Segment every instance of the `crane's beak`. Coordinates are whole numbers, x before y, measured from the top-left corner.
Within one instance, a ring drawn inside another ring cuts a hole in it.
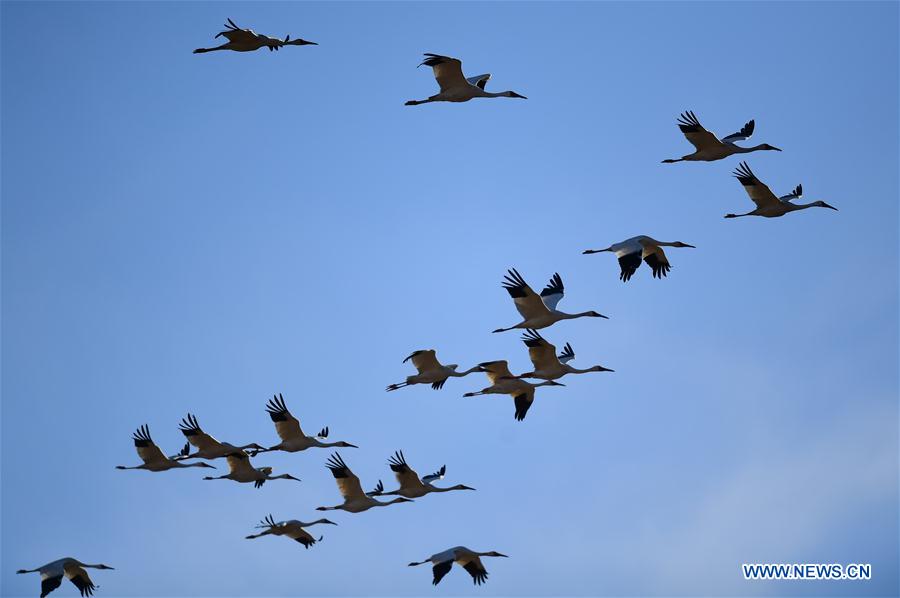
[[[829,208],[833,210],[837,211],[839,210],[835,207],[823,202],[824,207]]]

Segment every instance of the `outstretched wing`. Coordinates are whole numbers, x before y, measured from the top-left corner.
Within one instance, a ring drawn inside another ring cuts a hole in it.
[[[165,462],[167,458],[153,441],[150,435],[149,428],[145,423],[133,434],[134,444],[139,457],[146,465]]]
[[[433,573],[433,585],[437,585],[441,580],[451,569],[453,564],[453,560],[449,560],[435,564],[432,569]]]
[[[460,59],[429,53],[424,53],[425,58],[419,66],[425,65],[433,68],[434,75],[442,92],[454,88],[466,87],[468,83],[463,75]]]
[[[779,200],[783,202],[789,202],[802,197],[802,185],[798,184],[794,190],[789,194],[779,197]]]
[[[537,295],[523,279],[516,269],[510,269],[505,277],[502,285],[513,299],[517,309],[522,317],[526,320],[539,317],[548,314],[548,308],[541,296]]]
[[[535,330],[529,328],[521,338],[528,348],[530,359],[536,370],[545,370],[559,364],[556,355],[556,347],[545,339]]]
[[[655,245],[649,245],[644,247],[642,255],[643,259],[652,270],[652,277],[659,278],[665,277],[671,268],[666,256],[662,248]]]
[[[359,478],[352,472],[342,459],[338,453],[333,453],[325,464],[330,470],[345,501],[358,500],[366,496],[362,489]]]
[[[402,489],[411,489],[421,487],[422,483],[417,473],[408,466],[402,451],[397,451],[389,459],[388,463]]]
[[[179,428],[185,436],[188,442],[195,447],[202,451],[218,448],[221,444],[217,440],[204,432],[199,425],[198,421],[194,415],[189,413],[182,421],[179,425]]]
[[[497,360],[499,361],[484,362],[477,365],[484,369],[491,383],[495,384],[500,380],[506,378],[514,378],[508,368],[508,364],[506,360]]]
[[[573,349],[570,343],[567,343],[564,347],[562,352],[557,356],[558,360],[562,363],[567,363],[575,358],[575,354]]]
[[[241,472],[253,471],[249,456],[244,451],[236,451],[225,456],[230,470],[230,474],[235,474]]]
[[[779,200],[770,189],[758,179],[750,169],[746,162],[741,162],[733,174],[743,186],[748,195],[758,208],[765,208],[773,206],[780,205]]]
[[[471,85],[476,86],[484,90],[487,83],[491,77],[490,73],[480,75],[466,78],[466,81]]]
[[[717,146],[721,143],[716,136],[704,128],[692,111],[686,111],[680,115],[678,122],[678,126],[689,142],[698,150],[710,149]]]
[[[446,471],[446,466],[442,465],[440,469],[433,473],[425,476],[422,479],[423,483],[429,485],[435,481],[442,479],[445,475]]]
[[[77,587],[82,597],[92,596],[96,587],[92,582],[87,572],[82,567],[72,563],[67,563],[64,568],[66,577]]]
[[[557,305],[564,295],[564,286],[560,276],[558,273],[554,273],[546,287],[541,291],[541,298],[546,307],[550,310],[555,310]]]
[[[252,30],[239,28],[229,17],[225,25],[224,24],[225,30],[219,33],[215,37],[217,38],[223,36],[227,38],[231,42],[252,42],[257,36]]]
[[[474,585],[481,585],[487,580],[488,574],[479,557],[475,557],[461,566],[472,576]]]
[[[740,131],[730,134],[722,139],[723,143],[733,144],[739,141],[744,141],[748,139],[752,136],[755,126],[755,120],[751,120],[745,124]]]
[[[284,441],[286,441],[304,436],[298,420],[287,409],[281,393],[279,393],[277,397],[273,395],[273,399],[269,400],[266,406],[266,410],[269,414],[272,421],[274,422],[277,434]]]
[[[417,370],[419,374],[429,371],[433,371],[442,367],[440,363],[436,358],[436,352],[432,349],[427,350],[421,350],[415,351],[403,360],[403,364],[411,360],[413,365]]]
[[[63,574],[52,576],[44,576],[42,573],[41,590],[41,598],[45,598],[49,593],[56,589],[62,584]]]
[[[518,421],[522,421],[533,403],[535,394],[533,388],[528,392],[527,392],[514,396],[515,412],[515,419]]]
[[[625,254],[618,257],[618,261],[620,266],[620,280],[627,282],[641,265],[641,252],[637,250],[637,252]]]

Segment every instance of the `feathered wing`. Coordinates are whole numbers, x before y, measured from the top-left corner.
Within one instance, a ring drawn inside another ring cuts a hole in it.
[[[627,282],[634,274],[641,264],[641,252],[637,250],[637,252],[625,254],[618,257],[618,261],[620,266],[620,280]]]
[[[802,197],[802,185],[798,184],[793,191],[789,194],[779,197],[779,200],[783,202],[790,202],[794,200]]]
[[[488,574],[479,557],[477,556],[462,565],[463,567],[471,576],[475,585],[481,585],[487,580]]]
[[[73,563],[67,563],[64,567],[66,577],[77,587],[82,597],[92,596],[93,592],[96,588],[85,569],[80,566]]]
[[[510,269],[504,279],[502,285],[507,291],[515,303],[516,307],[523,319],[527,320],[549,314],[547,306],[540,296],[536,294],[515,269]]]
[[[331,471],[341,494],[345,501],[357,500],[366,496],[362,489],[359,478],[352,472],[342,459],[338,453],[333,453],[329,458],[326,465]]]
[[[556,347],[545,339],[535,330],[529,329],[522,337],[523,341],[528,348],[530,360],[534,366],[535,370],[545,370],[551,368],[559,363],[556,353]]]
[[[435,350],[431,349],[427,350],[422,350],[414,351],[413,353],[403,360],[403,364],[411,360],[413,365],[416,368],[419,374],[429,371],[433,371],[442,367],[440,363],[437,359]]]
[[[41,598],[45,598],[50,593],[61,585],[63,579],[63,575],[50,576],[42,574],[41,589]]]
[[[466,78],[466,81],[471,85],[476,86],[484,90],[488,81],[491,77],[490,73],[480,75]]]
[[[422,482],[429,485],[438,480],[443,479],[446,473],[446,465],[442,465],[440,469],[431,474],[422,477]]]
[[[730,134],[722,139],[723,143],[733,144],[739,141],[744,141],[748,139],[752,136],[755,126],[755,120],[751,120],[745,124],[740,131]]]
[[[254,469],[251,464],[249,456],[243,451],[237,451],[227,455],[226,458],[229,468],[231,474],[236,474],[253,471]]]
[[[443,578],[445,576],[449,573],[452,568],[453,563],[452,559],[447,561],[441,562],[436,564],[432,567],[433,575],[433,585],[437,585]]]
[[[277,397],[273,395],[273,399],[269,400],[266,406],[266,410],[274,424],[278,435],[282,441],[286,441],[304,436],[298,419],[293,416],[287,408],[282,395],[280,392]]]
[[[420,64],[432,67],[435,78],[442,92],[455,88],[465,87],[469,84],[463,75],[460,59],[429,53],[425,53],[425,60]]]
[[[540,295],[542,301],[549,310],[555,310],[557,305],[564,296],[564,286],[561,278],[558,273],[554,273],[546,287],[542,291]]]
[[[515,413],[514,417],[518,421],[523,421],[533,403],[535,394],[533,387],[530,391],[519,394],[514,397]]]
[[[575,353],[570,343],[567,343],[564,347],[562,352],[556,358],[563,364],[567,363],[575,358]]]
[[[492,385],[496,384],[500,380],[506,378],[513,378],[513,376],[508,368],[508,364],[506,360],[497,360],[499,361],[484,362],[479,364],[479,367],[483,368]]]
[[[179,425],[179,427],[189,443],[201,451],[211,450],[220,447],[221,443],[211,436],[203,431],[199,425],[198,421],[194,415],[189,413],[182,421]]]
[[[153,441],[150,435],[149,428],[145,423],[133,434],[134,444],[139,458],[148,465],[167,462],[167,458]]]
[[[680,115],[678,122],[678,126],[686,138],[698,151],[712,148],[717,146],[721,143],[715,135],[704,128],[692,111],[686,111]]]
[[[770,189],[770,188],[760,181],[750,169],[746,162],[741,162],[733,174],[743,186],[748,195],[758,208],[765,208],[780,205],[780,201]]]
[[[240,42],[249,43],[255,40],[257,36],[251,29],[240,29],[229,17],[225,25],[225,30],[219,33],[214,37],[225,37],[231,42]]]
[[[402,451],[398,451],[389,458],[389,466],[394,473],[397,480],[400,485],[400,490],[409,490],[419,488],[423,485],[417,473],[408,466]]]
[[[665,253],[661,247],[654,245],[644,246],[642,254],[643,259],[651,269],[653,278],[660,278],[665,277],[671,268]]]

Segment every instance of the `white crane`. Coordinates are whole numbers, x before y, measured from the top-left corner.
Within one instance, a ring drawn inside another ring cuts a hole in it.
[[[440,101],[457,102],[463,102],[476,98],[488,98],[503,97],[527,99],[527,98],[513,91],[506,91],[494,93],[485,90],[485,86],[491,75],[485,74],[467,78],[463,75],[461,60],[455,58],[429,53],[424,53],[425,59],[418,67],[425,65],[433,68],[434,75],[440,88],[440,92],[424,100],[410,100],[404,104],[408,106]]]
[[[702,126],[693,112],[688,111],[681,114],[678,121],[678,126],[689,142],[696,148],[695,152],[676,159],[667,159],[661,162],[666,163],[673,163],[681,161],[713,161],[722,159],[735,154],[747,153],[762,150],[783,151],[766,143],[751,147],[736,146],[736,142],[745,141],[752,136],[755,126],[755,121],[751,120],[744,125],[741,130],[725,137],[721,140]]]
[[[462,372],[457,372],[458,364],[443,365],[436,359],[436,351],[432,349],[415,351],[403,360],[403,364],[411,360],[418,373],[407,377],[405,382],[388,385],[386,391],[393,391],[406,386],[418,384],[430,384],[435,391],[442,388],[449,377],[464,377],[471,373],[481,371],[478,366]]]
[[[141,469],[156,472],[165,471],[171,469],[192,467],[215,468],[214,466],[202,462],[190,463],[183,463],[175,457],[166,457],[152,439],[147,424],[140,427],[133,435],[136,452],[143,462],[141,465],[129,467],[119,465],[115,467],[120,470]]]
[[[509,269],[502,284],[514,301],[516,308],[523,318],[522,322],[507,328],[500,328],[493,330],[494,333],[507,331],[515,329],[540,329],[545,328],[559,321],[584,317],[596,317],[609,319],[605,316],[595,311],[588,311],[572,314],[559,311],[555,308],[564,296],[564,285],[559,274],[555,273],[546,287],[541,291],[540,295],[536,294],[515,269]]]
[[[542,337],[536,330],[530,329],[521,337],[528,349],[530,359],[534,367],[534,371],[521,374],[518,378],[536,378],[546,380],[555,380],[567,374],[580,374],[594,372],[612,372],[615,371],[598,365],[585,369],[579,369],[571,366],[567,363],[575,358],[574,350],[568,342],[565,346],[563,352],[557,355],[555,346]]]
[[[621,271],[619,279],[626,283],[641,265],[641,260],[645,261],[651,269],[653,278],[666,277],[671,268],[670,264],[662,247],[689,248],[696,247],[679,241],[673,242],[658,241],[643,234],[618,243],[615,243],[604,249],[591,249],[583,251],[583,254],[591,254],[605,252],[612,252],[617,256]]]
[[[316,437],[306,436],[300,426],[300,422],[288,410],[281,393],[276,396],[266,404],[266,409],[275,426],[276,432],[280,438],[281,442],[266,449],[258,449],[250,454],[254,457],[258,452],[273,451],[297,452],[312,448],[327,448],[331,447],[346,448],[358,448],[357,446],[343,441],[333,442],[323,442],[329,435],[329,427],[324,427]]]
[[[205,53],[222,50],[228,50],[242,52],[250,52],[266,47],[271,51],[278,50],[283,46],[290,45],[318,45],[317,43],[299,39],[291,40],[289,34],[283,40],[256,33],[250,29],[241,29],[229,18],[224,26],[225,30],[218,33],[214,38],[225,37],[229,41],[217,47],[195,49],[192,53]]]
[[[507,555],[495,551],[485,552],[477,552],[462,546],[457,546],[431,556],[420,562],[412,562],[407,566],[416,566],[427,563],[432,563],[433,577],[433,585],[437,585],[441,580],[451,569],[454,562],[463,567],[471,576],[475,585],[482,585],[487,579],[488,573],[481,561],[480,557],[501,557],[508,558]]]
[[[264,450],[263,446],[253,443],[241,446],[237,446],[227,443],[222,443],[203,431],[194,415],[189,413],[178,426],[188,441],[181,453],[176,459],[180,460],[197,458],[206,459],[213,459],[222,458],[232,453],[250,449]],[[194,454],[188,453],[191,445],[198,449]]]
[[[45,598],[50,593],[61,585],[64,576],[70,580],[78,589],[82,597],[93,595],[93,591],[99,587],[94,584],[84,568],[91,568],[103,570],[113,570],[113,567],[103,564],[85,564],[69,556],[52,562],[35,569],[21,569],[16,571],[17,574],[39,572],[41,576],[41,598]]]
[[[226,459],[229,466],[229,473],[221,476],[207,476],[202,479],[207,480],[227,479],[242,483],[254,483],[256,488],[261,488],[267,480],[287,479],[300,482],[301,480],[296,478],[289,474],[283,474],[276,476],[272,476],[273,467],[262,467],[256,468],[252,466],[249,455],[242,451],[227,454]]]
[[[398,495],[408,498],[418,498],[430,493],[460,490],[476,490],[462,484],[444,488],[433,486],[433,482],[443,479],[446,472],[446,465],[442,465],[440,469],[433,473],[420,478],[418,474],[408,466],[402,451],[398,451],[390,457],[388,463],[400,486],[396,491],[384,492],[383,483],[379,480],[374,492],[370,493],[371,496]]]
[[[271,514],[270,514],[255,527],[265,530],[259,533],[246,536],[246,539],[253,539],[268,535],[285,536],[303,545],[307,549],[324,538],[321,536],[317,539],[304,529],[317,524],[325,524],[338,525],[327,519],[320,519],[307,523],[296,520],[288,520],[279,522],[275,522]]]
[[[753,211],[743,214],[727,214],[724,218],[734,218],[746,216],[760,216],[768,218],[779,217],[788,213],[814,207],[828,208],[834,210],[838,209],[822,201],[817,201],[807,204],[795,204],[791,202],[802,197],[802,185],[798,185],[791,193],[780,197],[775,195],[768,186],[761,182],[750,169],[746,162],[742,162],[733,174],[743,186],[748,195],[757,207]]]
[[[469,397],[487,394],[505,394],[514,397],[515,412],[514,416],[517,421],[523,421],[534,400],[536,388],[542,386],[566,386],[551,379],[534,385],[511,374],[509,370],[507,361],[503,360],[480,363],[492,385],[480,391],[465,393],[463,397]]]
[[[320,511],[341,510],[352,513],[359,513],[374,507],[382,507],[403,502],[414,502],[408,498],[399,497],[388,502],[380,502],[370,496],[376,492],[366,494],[362,489],[359,478],[349,469],[339,454],[335,452],[331,455],[326,463],[326,467],[331,471],[340,492],[344,500],[342,504],[330,507],[321,506],[316,509]]]

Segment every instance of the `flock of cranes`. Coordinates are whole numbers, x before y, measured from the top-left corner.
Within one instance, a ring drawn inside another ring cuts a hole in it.
[[[565,386],[557,380],[567,375],[615,371],[598,364],[581,370],[570,365],[576,354],[568,342],[561,352],[538,332],[564,320],[608,317],[594,310],[570,313],[556,309],[566,292],[561,276],[556,272],[538,295],[514,267],[506,273],[502,283],[523,320],[509,327],[494,329],[495,333],[519,329],[534,370],[514,376],[505,360],[484,361],[462,372],[457,364],[442,365],[433,349],[415,351],[402,361],[410,362],[417,371],[402,382],[388,385],[387,392],[424,383],[439,391],[450,378],[460,378],[479,372],[487,374],[490,385],[480,390],[464,393],[464,397],[494,394],[513,396],[515,420],[524,420],[535,399],[536,388],[546,386]],[[178,427],[188,441],[180,452],[169,457],[155,444],[145,423],[131,435],[141,465],[116,467],[122,470],[137,469],[156,472],[187,468],[215,468],[202,460],[225,459],[230,472],[219,476],[204,476],[204,480],[226,479],[260,488],[269,480],[302,481],[288,473],[274,476],[272,467],[254,467],[250,459],[271,451],[298,452],[313,448],[359,448],[345,441],[329,442],[327,425],[315,436],[307,436],[286,405],[282,394],[277,394],[264,407],[281,442],[268,447],[255,443],[236,445],[219,441],[204,431],[193,413],[184,417]],[[317,507],[318,511],[342,510],[351,514],[412,501],[432,493],[475,490],[463,484],[443,487],[433,485],[446,476],[446,465],[423,477],[410,467],[402,451],[395,452],[387,461],[400,487],[386,492],[380,479],[369,493],[338,452],[331,453],[325,464],[334,479],[343,500],[341,504]],[[433,102],[463,102],[476,98],[527,98],[513,91],[487,92],[488,74],[465,78],[460,59],[426,52],[422,65],[432,67],[440,92],[423,100],[409,100],[405,105],[418,105]],[[694,153],[662,162],[717,161],[736,154],[782,150],[768,144],[746,147],[736,145],[751,138],[756,125],[752,119],[737,132],[720,139],[703,127],[694,113],[687,110],[678,119],[678,127],[695,149]],[[664,242],[642,234],[600,249],[583,250],[584,254],[611,252],[618,258],[621,282],[629,281],[644,261],[655,278],[664,279],[672,268],[663,248],[695,248],[685,242]],[[789,194],[778,197],[756,177],[745,161],[733,172],[757,207],[746,214],[728,214],[724,217],[760,216],[770,218],[813,207],[837,209],[821,200],[808,204],[792,203],[803,195],[800,184]],[[61,585],[63,577],[69,578],[83,596],[91,596],[96,588],[85,569],[113,569],[103,564],[91,565],[66,557],[34,569],[19,569],[17,573],[41,573],[41,598]],[[468,572],[477,586],[489,577],[481,557],[507,557],[497,551],[478,552],[459,545],[409,565],[432,564],[433,584],[438,584],[456,562]],[[194,54],[225,50],[248,52],[268,48],[271,52],[289,45],[318,45],[302,39],[276,38],[241,29],[230,19],[216,36],[229,40],[214,48],[197,48]],[[321,541],[306,530],[314,525],[338,525],[325,518],[306,523],[295,519],[276,522],[270,513],[257,527],[261,532],[245,536],[249,540],[268,535],[285,536],[308,548]],[[524,379],[542,380],[535,384]],[[391,500],[376,499],[391,496]]]

